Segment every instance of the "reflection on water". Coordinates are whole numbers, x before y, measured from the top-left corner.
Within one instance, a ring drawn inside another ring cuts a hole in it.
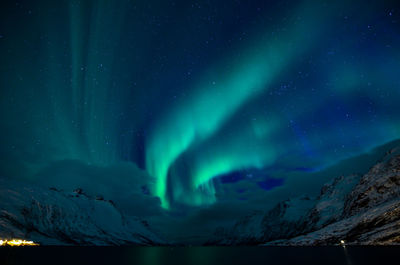
[[[244,264],[248,265],[263,264],[322,264],[326,265],[333,264],[359,265],[372,264],[384,264],[386,260],[395,260],[399,252],[399,247],[384,247],[338,246],[336,247],[39,247],[31,248],[27,247],[19,248],[4,247],[0,249],[0,264],[123,264],[156,265],[205,264],[210,265],[233,264]]]

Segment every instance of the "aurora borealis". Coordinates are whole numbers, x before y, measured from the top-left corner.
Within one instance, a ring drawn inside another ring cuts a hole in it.
[[[181,217],[187,211],[199,216],[202,209],[220,209],[237,204],[242,209],[258,208],[262,201],[270,202],[288,194],[319,189],[319,181],[304,177],[319,172],[347,158],[363,154],[400,136],[400,11],[395,1],[374,1],[367,4],[362,1],[167,1],[140,1],[72,0],[68,1],[6,1],[2,3],[0,23],[1,70],[0,74],[1,152],[0,172],[2,177],[73,188],[77,185],[119,197],[115,200],[133,213],[164,217],[171,212]],[[354,171],[365,165],[354,165]]]
[[[178,157],[184,154],[190,147],[198,142],[203,142],[217,132],[223,125],[242,105],[267,89],[273,79],[285,65],[290,60],[309,46],[313,39],[305,36],[304,30],[315,24],[318,18],[305,14],[307,19],[290,27],[288,33],[281,33],[276,37],[262,37],[254,41],[257,45],[253,44],[241,51],[239,62],[228,60],[220,64],[228,65],[228,71],[221,66],[207,71],[206,77],[200,78],[200,82],[195,87],[195,92],[182,102],[176,110],[172,110],[170,116],[161,121],[161,125],[156,130],[149,142],[146,154],[146,167],[151,175],[156,177],[155,194],[160,197],[163,204],[166,208],[167,180],[168,171]],[[206,156],[206,162],[195,160],[189,162],[189,167],[194,167],[190,172],[191,177],[188,188],[194,192],[200,191],[200,196],[205,193],[205,201],[213,200],[212,195],[214,191],[211,180],[215,177],[236,170],[248,167],[254,167],[261,168],[269,164],[274,155],[274,150],[265,145],[262,149],[262,143],[257,143],[257,138],[261,138],[261,142],[268,139],[268,132],[273,125],[272,121],[267,121],[262,124],[255,122],[257,127],[262,126],[253,134],[241,129],[229,143],[215,143],[204,151],[198,151],[199,157]],[[189,203],[202,204],[204,201],[198,197],[192,198],[181,194],[183,189],[180,184],[183,180],[179,180],[173,184],[172,197]],[[319,30],[313,29],[313,36],[318,38]],[[245,146],[250,142],[256,143],[253,147]],[[310,10],[314,7],[307,6],[300,9]],[[325,15],[322,10],[315,10],[321,15]],[[217,145],[216,150],[212,149]]]

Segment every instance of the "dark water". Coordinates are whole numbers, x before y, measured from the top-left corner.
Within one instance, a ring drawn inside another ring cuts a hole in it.
[[[165,265],[198,264],[218,265],[223,264],[244,264],[248,265],[261,264],[321,264],[325,265],[334,264],[346,264],[356,265],[397,263],[400,251],[400,247],[369,247],[250,247],[46,247],[0,248],[0,264],[114,264]]]

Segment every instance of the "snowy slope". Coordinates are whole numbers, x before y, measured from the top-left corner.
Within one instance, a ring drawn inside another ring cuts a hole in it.
[[[389,202],[364,212],[331,224],[319,230],[287,240],[278,240],[266,243],[265,245],[288,245],[292,246],[313,245],[338,245],[342,239],[347,245],[365,245],[372,244],[377,245],[381,244],[385,245],[390,244],[400,244],[400,199],[396,199]]]
[[[0,179],[0,238],[16,238],[27,239],[47,245],[52,244],[62,245],[66,244],[93,245],[121,245],[128,244],[153,245],[164,244],[164,241],[153,233],[146,222],[134,217],[124,216],[115,206],[113,202],[99,197],[95,198],[89,197],[81,190],[66,192],[29,185],[25,186],[21,183]]]
[[[396,244],[400,242],[400,148],[394,148],[387,152],[385,156],[363,176],[355,175],[337,177],[330,183],[323,186],[319,196],[307,201],[303,198],[296,198],[287,200],[280,203],[268,212],[258,212],[240,220],[231,228],[220,228],[206,244],[236,245],[247,244],[254,244],[279,245],[324,245],[337,244],[343,239],[349,244]]]
[[[268,245],[316,245],[337,244],[340,240],[344,240],[348,244],[400,244],[400,160],[399,149],[393,149],[383,158],[381,162],[372,167],[368,173],[364,175],[356,186],[348,195],[344,205],[340,220],[314,232],[287,240],[282,240],[268,243]]]
[[[394,149],[387,153],[382,162],[379,163],[372,167],[368,173],[364,175],[359,183],[349,195],[344,212],[344,216],[350,216],[367,210],[393,199],[400,198],[400,155],[398,155],[400,148]]]
[[[268,241],[284,237],[288,238],[298,234],[298,231],[303,231],[306,227],[306,221],[304,218],[303,214],[311,209],[315,204],[315,200],[311,199],[308,197],[300,197],[286,200],[277,204],[274,208],[266,212],[255,212],[237,221],[233,227],[225,229],[221,228],[217,229],[213,237],[205,245],[256,245]]]
[[[316,230],[336,221],[340,220],[345,206],[348,195],[359,181],[361,176],[357,175],[351,175],[349,176],[341,176],[336,178],[330,183],[324,185],[321,190],[320,194],[317,198],[314,206],[309,212],[305,214],[305,217],[309,230]]]

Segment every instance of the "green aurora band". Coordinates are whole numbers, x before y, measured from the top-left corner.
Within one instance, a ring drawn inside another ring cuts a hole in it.
[[[302,169],[319,170],[348,157],[362,154],[377,146],[398,138],[400,134],[399,43],[396,13],[379,1],[367,5],[362,2],[333,1],[326,3],[317,0],[303,1],[297,5],[287,2],[257,7],[247,3],[228,4],[218,1],[200,8],[187,1],[177,4],[161,1],[142,1],[72,0],[13,4],[9,15],[3,16],[5,26],[0,33],[0,45],[4,54],[2,62],[0,100],[1,129],[0,172],[2,176],[41,182],[43,175],[75,187],[74,179],[81,179],[94,189],[103,185],[97,176],[104,172],[107,177],[155,201],[158,210],[159,198],[164,209],[183,209],[187,206],[206,206],[217,201],[231,200],[224,193],[225,186],[219,186],[218,176],[238,173],[261,172],[257,179],[245,180],[251,187],[260,190],[257,182],[269,178],[283,178],[289,182],[291,177],[286,172],[304,173]],[[240,12],[239,18],[233,16],[239,9],[247,6],[253,9]],[[139,185],[130,185],[125,176],[131,176]],[[127,204],[144,201],[129,198]],[[130,169],[120,168],[126,162]],[[71,165],[79,164],[81,172]],[[283,85],[291,85],[286,89],[281,89]]]
[[[217,152],[209,152],[209,158],[196,164],[194,172],[186,177],[190,179],[192,190],[183,191],[173,185],[168,192],[168,180],[169,170],[176,160],[192,145],[204,141],[218,131],[222,126],[240,107],[260,93],[267,89],[269,85],[292,60],[312,47],[314,41],[322,36],[322,24],[329,25],[329,19],[332,9],[312,2],[302,5],[296,13],[295,19],[287,25],[288,30],[277,34],[273,38],[269,35],[255,40],[238,55],[224,60],[221,65],[211,68],[194,88],[195,92],[157,123],[146,146],[146,169],[156,180],[153,194],[161,199],[162,207],[169,208],[170,204],[167,193],[171,191],[175,199],[181,198],[186,203],[196,205],[214,201],[212,183],[208,181],[221,174],[240,169],[254,167],[259,168],[272,161],[274,156],[274,150],[255,150],[251,148],[243,153],[244,139],[235,139],[230,142],[240,142],[239,147],[231,146],[219,146]],[[206,194],[206,200],[198,199],[191,200],[184,197],[191,197],[190,193],[197,190]],[[250,139],[245,136],[240,137]]]

